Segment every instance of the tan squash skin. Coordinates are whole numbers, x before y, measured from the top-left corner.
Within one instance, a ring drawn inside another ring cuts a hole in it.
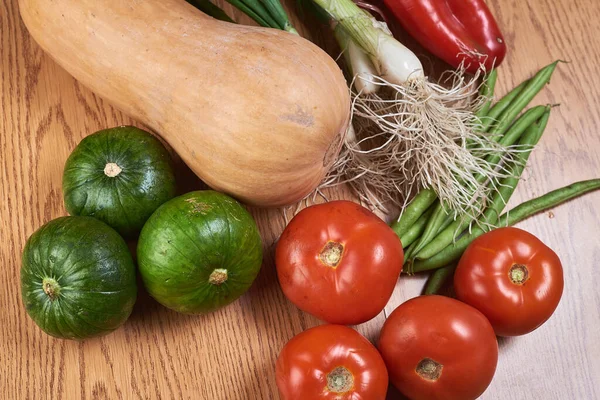
[[[275,206],[293,203],[311,192],[320,182],[339,151],[340,140],[348,125],[350,104],[346,82],[338,66],[326,53],[305,39],[277,30],[230,24],[212,19],[182,0],[19,0],[21,15],[30,33],[45,51],[80,82],[133,117],[148,125],[168,141],[193,171],[209,185],[252,205]]]

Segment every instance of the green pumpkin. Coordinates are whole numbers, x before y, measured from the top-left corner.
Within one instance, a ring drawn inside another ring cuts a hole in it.
[[[195,191],[173,199],[161,206],[150,218],[141,231],[137,251],[139,269],[148,292],[161,304],[176,311],[191,314],[211,312],[232,302],[248,290],[259,272],[262,261],[262,243],[256,224],[252,217],[238,202],[223,194],[213,191]]]
[[[101,221],[88,217],[61,217],[44,225],[28,239],[22,256],[21,279],[22,300],[29,315],[42,330],[55,337],[70,339],[83,339],[109,333],[123,324],[129,316],[136,300],[137,289],[135,267],[127,245],[117,232]]]
[[[175,196],[176,184],[170,156],[161,142],[149,133],[137,128],[128,126],[103,130],[84,138],[74,150],[66,162],[63,178],[63,191],[66,208],[70,215],[92,216],[108,224],[125,237],[132,237],[140,231],[144,223],[159,206]]]

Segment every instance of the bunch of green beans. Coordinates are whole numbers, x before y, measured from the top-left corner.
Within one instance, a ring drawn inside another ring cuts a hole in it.
[[[543,106],[535,107],[524,113],[520,118],[516,119],[518,116],[549,81],[559,61],[555,62],[541,69],[534,77],[523,82],[492,106],[490,101],[486,102],[477,114],[482,122],[482,130],[488,132],[492,139],[505,146],[511,146],[519,139],[527,127],[537,120],[546,111]],[[436,238],[442,230],[453,227],[457,231],[457,225],[450,226],[454,220],[453,216],[445,210],[444,205],[438,201],[437,196],[431,189],[425,189],[419,193],[404,211],[400,219],[392,226],[401,238],[431,205],[435,204],[432,213],[425,226],[412,248],[408,249],[405,256],[410,264],[413,258],[422,258],[421,250],[432,251],[425,248],[432,242],[437,242]],[[481,95],[488,99],[492,99],[497,77],[497,73],[494,69],[486,78],[482,86]],[[492,165],[497,165],[502,158],[502,154],[488,155],[487,161]],[[461,225],[468,225],[472,220],[464,216],[460,216],[462,222],[457,223]],[[478,182],[483,182],[488,178],[484,176],[477,176]]]
[[[496,226],[511,225],[538,212],[600,187],[600,180],[580,182],[529,201],[501,216],[502,211],[515,190],[533,148],[540,139],[548,122],[551,110],[551,106],[538,106],[521,113],[533,99],[549,81],[559,61],[557,61],[539,70],[534,77],[523,82],[494,104],[491,104],[498,73],[494,69],[486,76],[480,94],[488,99],[476,114],[481,119],[481,129],[503,146],[511,146],[518,144],[520,150],[513,159],[503,164],[503,154],[493,154],[486,157],[489,163],[509,172],[508,177],[499,182],[489,182],[495,193],[488,205],[478,204],[482,210],[481,215],[451,215],[430,188],[421,190],[406,208],[399,219],[391,226],[400,238],[405,249],[405,272],[410,274],[423,271],[434,270],[425,289],[426,294],[436,293],[453,274],[458,260],[466,248],[475,238]],[[477,180],[483,183],[488,179],[484,176],[477,176]],[[478,224],[470,232],[469,228],[476,219]],[[468,145],[472,151],[477,151],[476,146]]]

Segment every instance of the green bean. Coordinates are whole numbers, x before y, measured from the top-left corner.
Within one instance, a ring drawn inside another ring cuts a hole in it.
[[[453,275],[458,264],[454,263],[438,269],[433,272],[430,276],[426,284],[423,294],[426,295],[430,295],[437,294],[441,289],[449,278]]]
[[[410,270],[410,265],[412,257],[412,255],[417,244],[417,242],[413,242],[404,252],[404,265],[408,265],[409,267],[409,272]]]
[[[492,200],[492,203],[484,213],[482,219],[482,224],[495,224],[500,214],[508,202],[514,192],[527,163],[531,152],[540,139],[547,125],[550,114],[550,108],[543,115],[540,120],[531,126],[525,133],[519,143],[524,149],[518,153],[512,165],[510,176],[504,179],[496,194]]]
[[[500,144],[504,146],[511,146],[519,140],[525,130],[538,120],[550,107],[541,105],[540,106],[536,106],[528,110],[515,121],[503,137],[499,141]],[[501,158],[501,155],[497,154],[488,156],[487,161],[492,165],[497,165]]]
[[[497,226],[511,226],[527,218],[572,199],[593,191],[600,189],[600,179],[593,179],[584,181],[577,182],[570,185],[550,192],[544,195],[525,202],[521,204],[500,216]],[[417,260],[412,264],[412,272],[418,272],[436,269],[443,267],[452,262],[458,260],[471,242],[483,234],[491,229],[489,228],[475,227],[470,234],[464,236],[434,256],[425,260]]]
[[[518,131],[528,125],[524,124],[538,113],[540,109],[535,107],[524,115],[525,119],[511,131],[509,136],[505,138],[505,134],[511,127],[513,121],[550,79],[559,61],[555,62],[543,68],[532,78],[523,82],[506,95],[491,108],[482,122],[483,128],[488,129],[492,122],[496,121],[495,125],[489,130],[491,135],[497,140],[507,145],[519,137]],[[392,226],[400,236],[406,232],[431,203],[423,201],[426,206],[425,208],[420,202],[416,202],[414,211],[409,212],[407,217],[400,220]],[[441,227],[449,225],[452,221],[448,216],[441,221],[436,221],[436,226],[432,225],[426,232],[433,232],[437,234]],[[427,193],[422,197],[428,197],[428,201],[435,202],[435,194]],[[492,161],[496,160],[494,164],[500,161],[502,155],[489,155]],[[419,247],[427,245],[424,235],[418,240],[422,243]],[[479,180],[484,180],[485,176],[478,176]],[[419,198],[420,192],[415,199]]]
[[[498,118],[497,122],[489,131],[490,135],[500,137],[507,131],[513,121],[521,112],[549,81],[559,61],[555,61],[555,62],[543,68],[532,78],[518,95],[502,113]]]
[[[189,3],[204,13],[216,19],[228,22],[234,23],[234,21],[220,8],[208,0],[185,0]]]
[[[434,209],[421,236],[417,242],[412,254],[416,254],[426,245],[437,235],[439,231],[443,230],[452,220],[451,216],[446,212],[444,207],[440,201],[434,207]]]
[[[454,220],[450,223],[425,245],[414,257],[421,259],[426,259],[438,253],[451,243],[456,235],[464,231],[475,218],[473,215],[464,215],[459,218]],[[550,110],[550,106],[538,106],[529,110],[516,121],[506,135],[517,138],[523,136],[521,144],[528,146],[535,145],[531,142],[535,137],[526,138],[528,134],[529,129],[534,126],[537,119],[542,118],[539,123],[543,122],[542,133],[548,119]],[[522,152],[517,155],[517,160],[524,166],[531,152],[531,147],[526,152]],[[510,180],[510,182],[504,182],[502,187],[504,191],[499,197],[502,202],[506,197],[507,188],[503,185],[510,184],[514,189],[513,182],[515,186],[518,181]],[[522,169],[512,171],[513,176],[520,176],[522,172]],[[488,160],[496,165],[500,160],[494,157]],[[523,133],[527,128],[527,132],[523,135]]]
[[[426,254],[434,254],[442,249],[449,244],[448,237],[451,241],[459,225],[461,226],[460,233],[474,218],[464,214],[463,219],[455,219],[445,211],[440,202],[438,202],[437,206],[429,220],[424,231],[418,240],[418,244],[415,248],[413,253],[419,258],[428,258],[420,253],[429,246],[435,246],[435,252],[431,253],[432,249],[428,249]],[[549,110],[549,106],[537,106],[530,109],[517,119],[506,134],[499,142],[505,146],[511,146],[521,137],[528,127],[535,123],[543,114]],[[501,161],[502,154],[491,154],[486,158],[490,165],[495,166]],[[443,246],[441,241],[437,243],[437,236],[447,230]],[[487,178],[483,173],[476,176],[477,181],[483,183]]]
[[[483,128],[483,132],[486,132],[490,127],[498,118],[506,108],[508,108],[512,102],[522,91],[529,82],[529,80],[526,80],[513,89],[496,103],[491,107],[486,116],[482,121]]]
[[[429,207],[426,212],[422,214],[419,218],[400,238],[402,244],[404,248],[409,246],[418,239],[424,230],[426,226],[427,222],[433,211],[433,207]]]
[[[391,227],[396,233],[400,237],[407,232],[410,228],[419,218],[433,203],[437,198],[436,193],[431,189],[422,189],[405,209],[398,221],[394,222]]]
[[[486,99],[481,108],[477,111],[476,115],[480,120],[487,116],[487,114],[490,109],[494,94],[495,86],[497,79],[498,75],[496,69],[492,69],[489,74],[486,75],[483,83],[480,90],[479,96]]]
[[[511,164],[510,176],[503,180],[489,207],[485,211],[481,219],[481,223],[492,225],[497,221],[499,215],[514,192],[522,174],[532,150],[540,139],[547,125],[550,113],[550,108],[547,108],[539,120],[529,127],[522,137],[519,143],[524,149],[516,155],[515,159]],[[415,258],[425,259],[435,254],[439,249],[435,252],[430,251],[422,253],[417,251]],[[440,245],[441,249],[445,247]]]

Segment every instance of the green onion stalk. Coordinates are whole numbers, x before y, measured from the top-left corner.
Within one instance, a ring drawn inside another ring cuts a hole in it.
[[[280,29],[297,35],[298,33],[292,25],[286,12],[279,0],[226,0],[231,4],[247,15],[263,27],[268,27],[276,29]],[[208,0],[185,0],[208,15],[221,20],[229,22],[233,22],[222,9],[212,3]]]

